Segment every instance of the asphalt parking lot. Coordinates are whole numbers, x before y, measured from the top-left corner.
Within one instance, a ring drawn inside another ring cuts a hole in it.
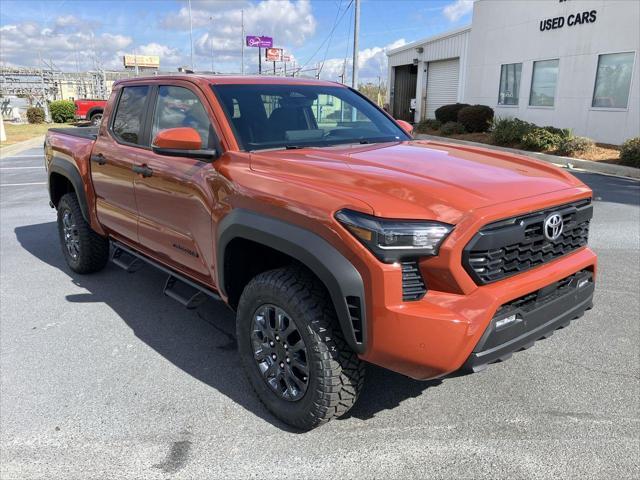
[[[586,173],[576,174],[595,190],[595,211],[590,243],[600,256],[595,308],[552,337],[479,374],[421,383],[371,365],[362,397],[348,416],[305,434],[294,433],[269,415],[253,394],[240,369],[234,338],[234,317],[225,307],[212,302],[190,312],[162,294],[163,275],[147,267],[132,275],[112,265],[94,276],[75,275],[65,266],[57,238],[54,211],[49,208],[40,148],[0,160],[0,389],[0,475],[1,479],[178,478],[527,478],[636,478],[640,477],[640,182]]]

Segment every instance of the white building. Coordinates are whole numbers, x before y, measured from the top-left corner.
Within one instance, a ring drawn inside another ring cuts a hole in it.
[[[640,81],[638,71],[638,53],[640,49],[640,2],[636,0],[556,0],[530,1],[508,0],[478,0],[474,5],[472,26],[416,42],[389,51],[389,103],[394,117],[416,122],[426,118],[434,118],[434,110],[441,105],[459,102],[490,105],[498,117],[515,117],[538,124],[572,129],[576,135],[588,136],[598,141],[619,144],[629,137],[640,136]]]

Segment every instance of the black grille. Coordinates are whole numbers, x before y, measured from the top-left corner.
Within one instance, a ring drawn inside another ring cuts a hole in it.
[[[583,247],[587,244],[590,219],[592,215],[592,206],[589,199],[578,202],[528,214],[497,222],[486,226],[478,232],[464,250],[463,263],[466,270],[478,284],[485,284],[500,280],[525,271]],[[549,240],[544,236],[543,229],[545,219],[552,213],[559,213],[563,219],[563,231],[559,238],[554,241]]]
[[[585,280],[592,282],[593,276],[592,272],[588,270],[582,270],[578,272],[541,289],[525,295],[509,302],[501,306],[496,314],[496,316],[515,310],[519,310],[524,312],[528,312],[538,308],[543,305],[564,295],[572,289],[576,288],[581,280]]]
[[[347,296],[346,299],[347,304],[353,329],[354,335],[356,342],[360,343],[363,341],[362,320],[362,310],[361,305],[360,298],[356,296]]]
[[[420,299],[426,294],[426,287],[417,263],[415,260],[411,262],[401,262],[402,272],[402,279],[403,301],[412,301]]]

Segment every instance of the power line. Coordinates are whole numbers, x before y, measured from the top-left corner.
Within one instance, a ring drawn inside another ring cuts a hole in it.
[[[322,48],[329,39],[342,19],[353,3],[354,0],[351,0],[349,4],[340,17],[337,22],[335,22],[331,30],[328,35],[315,51],[300,68],[306,67]]]
[[[332,31],[329,36],[329,41],[327,42],[327,46],[325,50],[324,56],[318,71],[318,79],[323,69],[327,57],[328,51],[330,47],[334,32]],[[337,23],[338,15],[339,15],[342,4],[342,0],[340,0],[336,13],[336,16],[334,20],[334,25],[338,26],[337,25],[336,21]]]

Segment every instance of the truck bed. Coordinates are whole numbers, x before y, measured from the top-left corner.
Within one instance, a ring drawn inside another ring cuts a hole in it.
[[[59,133],[76,137],[84,138],[90,140],[96,140],[98,132],[98,127],[91,126],[89,127],[81,127],[59,128],[53,128],[49,129],[49,132]]]

